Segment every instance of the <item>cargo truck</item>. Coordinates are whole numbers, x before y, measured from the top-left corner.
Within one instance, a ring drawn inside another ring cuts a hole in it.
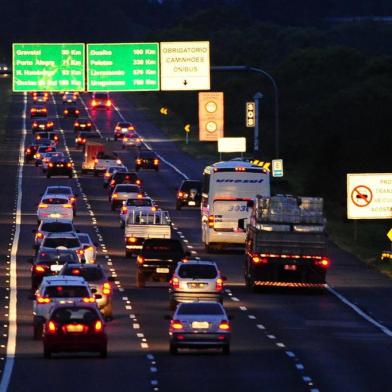
[[[89,140],[86,142],[84,154],[84,159],[82,163],[82,174],[95,171],[94,170],[95,164],[95,160],[98,155],[104,151],[104,143]]]
[[[326,276],[330,261],[328,257],[326,226],[326,221],[323,211],[323,199],[314,197],[298,197],[278,195],[271,197],[257,197],[247,229],[244,272],[245,282],[248,288],[255,290],[260,287],[270,286],[275,287],[306,287],[323,289],[326,284]]]

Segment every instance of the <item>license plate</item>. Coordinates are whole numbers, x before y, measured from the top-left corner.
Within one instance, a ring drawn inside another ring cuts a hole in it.
[[[297,266],[295,265],[286,264],[285,266],[284,264],[284,269],[290,271],[295,271],[297,270]]]
[[[156,272],[159,273],[168,273],[170,272],[169,268],[156,268]]]
[[[205,321],[193,321],[192,324],[191,323],[193,329],[208,329],[209,327],[209,323]]]
[[[204,283],[188,283],[188,288],[204,288],[206,284]]]
[[[81,324],[68,324],[70,325],[66,325],[66,331],[72,333],[79,333],[84,331],[84,326]]]
[[[189,200],[188,205],[193,206],[197,205],[196,204],[196,202],[194,201],[190,201]]]
[[[61,270],[63,266],[61,265],[53,264],[55,265],[51,265],[50,267],[50,270],[54,272],[59,272]]]
[[[85,124],[81,124],[80,127],[83,128],[85,127]]]

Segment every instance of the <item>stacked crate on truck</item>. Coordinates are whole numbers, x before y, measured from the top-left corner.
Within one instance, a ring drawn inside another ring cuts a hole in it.
[[[271,197],[257,197],[247,229],[245,264],[245,281],[248,287],[252,289],[265,286],[290,287],[303,287],[320,288],[325,287],[327,270],[330,264],[328,256],[326,226],[326,221],[323,210],[323,199],[318,197],[297,197],[285,195],[279,195]]]

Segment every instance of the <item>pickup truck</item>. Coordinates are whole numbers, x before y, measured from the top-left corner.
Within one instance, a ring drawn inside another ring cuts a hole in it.
[[[103,151],[98,152],[94,160],[94,175],[97,176],[101,173],[104,173],[108,167],[112,166],[121,165],[122,163],[118,156],[116,150],[120,148],[118,142],[111,141],[107,141],[104,145]]]
[[[171,239],[171,221],[168,212],[160,210],[154,211],[133,210],[128,216],[125,226],[124,236],[125,246],[125,254],[128,258],[141,250],[145,239],[152,238],[156,238]]]
[[[146,239],[143,244],[141,251],[137,258],[136,262],[137,266],[136,285],[139,289],[145,287],[145,282],[148,280],[163,282],[168,282],[177,266],[178,262],[186,261],[190,256],[190,252],[184,251],[181,242],[177,239],[156,239]]]

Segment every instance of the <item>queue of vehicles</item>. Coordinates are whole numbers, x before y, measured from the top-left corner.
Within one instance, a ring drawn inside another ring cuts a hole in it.
[[[207,252],[212,252],[232,246],[245,246],[244,276],[246,285],[253,290],[262,286],[294,286],[323,288],[329,264],[322,200],[318,198],[300,198],[282,195],[271,197],[269,172],[247,161],[233,160],[216,163],[205,168],[202,180],[183,180],[176,194],[176,209],[180,210],[184,207],[199,207],[201,211],[201,233]],[[136,173],[128,170],[118,156],[119,138],[124,148],[124,139],[139,138],[139,142],[125,145],[139,148],[143,142],[130,122],[117,123],[114,132],[114,142],[85,140],[81,174],[92,172],[96,176],[103,173],[103,186],[107,191],[111,210],[115,211],[120,207],[120,227],[124,229],[125,256],[136,256],[136,288],[144,288],[147,281],[169,282],[169,309],[176,311],[170,319],[170,352],[175,355],[179,348],[221,348],[225,354],[230,353],[230,337],[231,327],[228,316],[222,305],[225,278],[214,262],[209,260],[192,260],[190,253],[184,250],[181,241],[173,237],[169,212],[161,210],[142,188],[142,182]],[[34,246],[37,252],[32,271],[32,287],[38,290],[34,302],[34,337],[43,336],[45,357],[59,349],[50,340],[50,326],[57,313],[52,309],[57,300],[48,297],[48,287],[61,287],[60,292],[66,286],[59,283],[62,275],[66,275],[73,295],[80,288],[84,295],[70,297],[68,313],[83,311],[77,307],[83,302],[87,309],[99,309],[106,319],[112,316],[110,276],[102,285],[94,286],[82,278],[72,280],[68,275],[79,278],[98,268],[96,262],[97,248],[87,233],[78,233],[72,223],[76,210],[76,194],[65,192],[43,194],[37,213],[37,219],[40,225],[35,234]],[[31,144],[26,150],[26,159],[34,157],[37,166],[47,159],[45,168],[48,179],[54,174],[66,174],[72,177],[73,165],[69,173],[64,171],[68,166],[68,158],[48,155],[56,152],[56,147],[46,140],[44,145]],[[135,172],[143,168],[158,171],[161,158],[151,150],[138,150],[135,159]],[[113,106],[110,97],[96,93],[90,102],[94,109],[103,108],[107,110]],[[90,331],[93,325],[77,320],[78,326],[73,332]],[[101,356],[106,356],[106,334],[97,344]],[[93,318],[95,323],[102,322],[100,316]],[[48,111],[39,111],[40,115],[46,116]],[[37,111],[30,111],[32,117],[37,116]],[[61,327],[64,332],[72,323]],[[50,172],[51,168],[64,170]],[[89,127],[87,120],[81,123]]]

